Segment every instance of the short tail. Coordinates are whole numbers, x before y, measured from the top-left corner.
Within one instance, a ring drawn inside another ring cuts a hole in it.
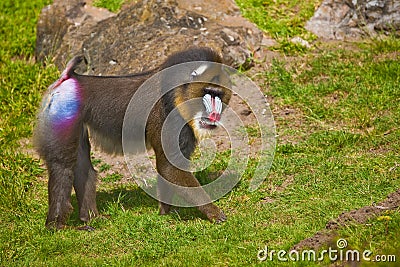
[[[59,79],[49,86],[49,90],[51,90],[57,87],[70,78],[71,78],[71,75],[77,67],[84,57],[80,55],[74,57],[68,62],[66,67],[61,74]]]
[[[70,75],[83,60],[85,58],[81,55],[77,55],[79,56],[74,56],[67,64],[66,69],[62,72],[64,73],[65,71],[66,75]]]
[[[64,70],[61,75],[60,80],[62,79],[63,81],[68,79],[72,76],[71,75],[77,67],[83,60],[85,58],[81,55],[80,55],[73,57],[67,64],[66,68]]]

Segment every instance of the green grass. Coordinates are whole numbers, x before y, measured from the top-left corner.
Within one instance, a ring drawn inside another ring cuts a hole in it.
[[[35,40],[35,26],[40,8],[49,2],[1,1],[0,6],[1,11],[0,16],[1,35],[0,40],[0,98],[1,102],[0,109],[1,114],[0,123],[0,142],[1,146],[0,155],[0,197],[1,201],[0,210],[1,214],[10,214],[1,217],[0,221],[4,223],[8,220],[13,220],[14,216],[21,216],[32,209],[34,195],[36,178],[42,173],[38,160],[33,159],[20,151],[20,139],[31,137],[33,120],[39,101],[41,93],[56,77],[55,68],[51,65],[47,68],[43,68],[38,64],[34,64],[33,55]]]
[[[305,22],[310,19],[321,2],[321,0],[304,1],[298,0],[236,0],[236,2],[240,8],[243,15],[245,17],[259,26],[263,30],[267,32],[270,36],[278,41],[279,45],[275,49],[289,54],[305,52],[306,48],[300,45],[290,42],[291,38],[298,36],[308,41],[314,40],[315,36],[304,29]]]
[[[97,7],[102,7],[107,9],[112,12],[118,12],[123,4],[129,1],[123,0],[94,0],[93,5]]]
[[[248,265],[275,266],[278,261],[259,263],[256,253],[267,245],[270,249],[287,250],[300,241],[323,229],[328,221],[347,211],[380,202],[390,193],[398,189],[400,173],[399,161],[400,141],[400,82],[399,39],[392,37],[367,41],[339,49],[333,45],[322,45],[318,51],[306,51],[287,62],[283,57],[274,61],[271,68],[260,73],[266,80],[262,87],[268,96],[274,111],[279,135],[276,156],[271,170],[261,188],[253,193],[247,192],[249,181],[256,165],[253,158],[249,163],[243,179],[234,190],[216,202],[228,215],[228,221],[220,225],[211,224],[195,209],[183,209],[168,216],[159,216],[156,202],[135,185],[118,183],[121,177],[117,174],[106,176],[97,197],[100,212],[110,218],[97,218],[89,224],[97,229],[92,232],[81,232],[72,228],[61,231],[48,231],[44,226],[47,209],[47,176],[39,160],[26,152],[25,141],[31,137],[35,115],[42,93],[60,74],[50,62],[44,67],[34,61],[35,27],[40,9],[50,1],[17,1],[5,0],[0,3],[0,111],[0,266],[161,266],[244,266]],[[297,35],[304,37],[308,35],[302,26],[313,10],[313,2],[287,1],[241,1],[239,6],[250,16],[264,29],[274,34],[278,40]],[[369,249],[376,254],[395,254],[400,260],[399,210],[387,212],[363,225],[350,224],[339,230],[338,236],[347,240],[350,247],[362,250]],[[198,173],[199,179],[206,182],[207,176],[223,169],[229,156],[227,152],[220,154],[214,165],[207,170]],[[67,224],[78,227],[77,202],[73,200],[75,210]],[[257,129],[249,126],[246,130],[252,138],[257,138]],[[95,160],[98,168],[109,168],[100,160]],[[307,262],[297,262],[296,266],[319,265]],[[289,109],[294,112],[286,115],[280,110]]]
[[[120,181],[122,179],[122,175],[118,173],[111,173],[113,174],[109,174],[105,176],[105,177],[101,179],[103,182],[107,182],[107,183]]]

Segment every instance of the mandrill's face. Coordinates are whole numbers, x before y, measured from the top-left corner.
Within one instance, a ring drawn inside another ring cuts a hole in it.
[[[220,122],[223,110],[228,104],[231,97],[231,92],[232,91],[220,85],[230,86],[230,82],[228,74],[222,69],[222,65],[205,63],[191,73],[191,78],[192,82],[177,89],[175,93],[175,104],[183,118],[191,125],[197,137],[203,136],[203,130],[212,130],[216,128]]]
[[[199,125],[201,128],[208,129],[214,129],[217,125],[216,123],[220,121],[221,118],[222,108],[223,107],[221,97],[217,96],[210,92],[205,94],[202,99],[205,110],[202,115],[199,121]],[[210,88],[205,88],[207,89],[207,91],[212,89]]]
[[[210,87],[206,87],[202,90],[204,90],[204,96],[202,97],[203,111],[198,113],[195,119],[197,125],[200,129],[204,129],[211,130],[216,128],[221,118],[223,107],[222,96],[224,93],[220,88]]]

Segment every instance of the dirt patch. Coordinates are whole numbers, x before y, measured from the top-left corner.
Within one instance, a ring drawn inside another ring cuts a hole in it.
[[[303,249],[310,249],[317,250],[322,247],[330,243],[333,243],[335,237],[337,236],[336,231],[341,228],[348,225],[355,224],[364,224],[370,219],[377,216],[383,212],[387,210],[392,210],[397,209],[400,205],[400,188],[396,192],[389,194],[387,198],[383,201],[374,206],[366,206],[359,209],[348,212],[343,213],[338,216],[338,218],[332,220],[327,223],[325,229],[318,232],[313,236],[309,238],[303,240],[296,244],[292,249],[299,251]]]
[[[95,168],[98,172],[98,177],[99,183],[109,175],[116,173],[120,174],[123,177],[116,183],[122,183],[133,182],[133,180],[126,164],[124,156],[116,155],[109,155],[99,150],[100,149],[92,148],[92,159],[97,159],[101,161]],[[110,166],[109,170],[100,171],[101,164],[106,164]]]
[[[293,175],[289,175],[283,182],[281,185],[276,188],[276,192],[280,193],[286,190],[286,188],[292,184],[293,184],[294,180],[294,176]]]

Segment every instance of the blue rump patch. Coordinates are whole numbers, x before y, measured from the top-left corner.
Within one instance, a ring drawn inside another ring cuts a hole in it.
[[[64,81],[58,86],[51,91],[47,97],[44,103],[43,112],[52,126],[61,131],[72,126],[78,117],[81,103],[81,98],[80,89],[77,81],[71,78]]]

